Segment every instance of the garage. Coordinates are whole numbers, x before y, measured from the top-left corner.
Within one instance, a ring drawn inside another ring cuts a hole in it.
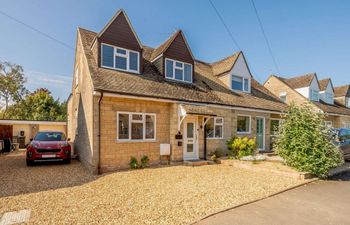
[[[26,146],[35,135],[39,131],[60,131],[66,133],[67,129],[66,121],[39,121],[17,120],[0,120],[0,152],[8,152],[14,149],[22,149],[26,147]]]

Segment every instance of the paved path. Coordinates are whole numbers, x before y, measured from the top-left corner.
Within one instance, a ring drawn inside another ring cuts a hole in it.
[[[232,225],[236,224],[243,225],[297,225],[316,225],[346,225],[350,224],[350,172],[344,174],[327,181],[318,181],[286,192],[264,200],[224,212],[208,218],[198,223],[200,225],[213,225],[217,224],[224,225],[228,224]]]

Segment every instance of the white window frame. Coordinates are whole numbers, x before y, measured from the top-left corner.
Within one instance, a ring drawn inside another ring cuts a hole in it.
[[[155,113],[151,113],[133,112],[128,112],[118,111],[117,114],[117,139],[116,137],[117,142],[152,142],[156,141],[156,136],[157,120],[156,115]],[[128,123],[129,129],[129,138],[127,139],[119,139],[119,114],[127,114],[129,117],[129,125]],[[131,134],[132,130],[131,129],[131,124],[133,123],[142,123],[143,125],[143,139],[135,139],[137,140],[131,139]],[[146,115],[153,116],[154,116],[154,138],[152,139],[146,139]],[[132,120],[132,115],[142,115],[142,120]]]
[[[234,74],[231,74],[231,82],[230,87],[231,85],[231,90],[241,92],[250,93],[250,88],[251,90],[250,83],[251,83],[249,78],[248,78]],[[233,84],[232,86],[233,78],[234,76],[240,78],[242,78],[242,90],[233,89]],[[245,84],[247,81],[248,83],[248,90],[244,90]]]
[[[287,93],[285,92],[280,92],[279,97],[280,100],[285,103],[287,102]],[[284,101],[280,98],[285,97],[285,101]]]
[[[329,93],[325,92],[325,98],[327,103],[332,104],[334,100],[334,95],[331,93]]]
[[[100,59],[101,63],[101,67],[111,69],[120,71],[124,71],[139,74],[140,72],[140,53],[136,51],[131,50],[116,46],[110,45],[105,43],[101,43],[101,55]],[[111,67],[103,65],[103,45],[113,47],[113,67]],[[137,70],[134,70],[130,69],[130,63],[129,65],[130,58],[129,60],[130,54],[130,52],[138,54],[137,55],[138,60],[137,63]],[[116,68],[116,56],[126,58],[126,67],[127,69]],[[118,53],[117,54],[117,49],[123,50],[126,51],[126,55],[125,55]]]
[[[345,97],[345,106],[349,108],[350,108],[350,97]]]
[[[316,90],[310,89],[310,100],[315,101],[319,101],[320,95],[319,97],[319,92]],[[317,99],[314,99],[313,96],[314,92],[316,94],[317,92]]]
[[[208,117],[207,120],[212,119],[214,120],[214,123],[213,128],[214,132],[213,137],[208,137],[206,133],[205,136],[206,134],[206,139],[211,139],[209,140],[218,139],[223,139],[224,135],[224,118],[222,117]],[[215,127],[217,126],[221,126],[222,128],[222,133],[221,131],[222,136],[220,137],[215,137]],[[222,119],[222,122],[220,123],[216,122],[216,119]]]
[[[237,114],[236,121],[236,133],[239,134],[251,134],[251,125],[252,121],[251,119],[251,115]],[[249,117],[249,131],[247,132],[241,132],[237,131],[238,127],[238,117],[240,116],[245,117]]]
[[[176,60],[168,58],[165,58],[165,71],[164,75],[166,79],[168,79],[182,82],[189,83],[193,83],[193,65],[191,64]],[[185,64],[189,65],[191,68],[191,81],[185,81]],[[172,77],[168,77],[167,74],[167,61],[172,61],[173,65],[173,70]],[[183,70],[182,71],[183,76],[181,77],[184,79],[180,80],[175,78],[175,69]],[[176,63],[181,63],[182,65],[182,67],[178,67],[177,68]]]
[[[346,122],[343,122],[343,128],[348,128],[349,130],[350,126],[350,121]]]

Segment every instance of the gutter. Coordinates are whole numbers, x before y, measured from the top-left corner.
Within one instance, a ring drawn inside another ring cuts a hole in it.
[[[101,118],[101,103],[104,93],[102,90],[101,93],[98,103],[98,110],[99,114],[98,121],[98,159],[97,174],[101,174],[101,163],[100,165],[101,157],[100,151],[101,143],[101,128],[100,124]]]

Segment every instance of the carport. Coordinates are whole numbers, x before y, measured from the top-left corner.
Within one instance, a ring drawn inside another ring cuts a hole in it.
[[[30,139],[34,137],[38,131],[61,131],[66,133],[67,125],[66,121],[41,121],[19,120],[0,120],[0,152],[5,151],[10,151],[12,148],[12,146],[18,146],[18,148],[25,148],[30,141]]]

